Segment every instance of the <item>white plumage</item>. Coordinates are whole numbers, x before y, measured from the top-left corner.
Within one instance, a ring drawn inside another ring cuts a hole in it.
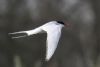
[[[46,56],[45,60],[47,61],[50,60],[50,59],[54,53],[57,47],[59,40],[59,39],[61,35],[61,30],[63,26],[64,28],[64,25],[59,23],[56,22],[58,21],[53,21],[49,22],[41,26],[31,30],[25,31],[23,31],[11,33],[8,34],[16,34],[25,33],[28,35],[26,36],[28,36],[39,33],[44,32],[48,33],[47,34],[46,48]],[[16,38],[25,37],[26,35],[24,36],[13,37],[11,38]]]

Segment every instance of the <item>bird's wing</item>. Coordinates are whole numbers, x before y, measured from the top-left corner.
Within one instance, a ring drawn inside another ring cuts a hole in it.
[[[17,35],[25,33],[27,35],[16,36],[18,37],[11,37],[14,38],[18,38],[28,36],[39,33],[43,31],[41,27],[39,27],[32,30],[24,31],[15,32],[13,33],[9,33],[7,34],[13,35]]]
[[[61,35],[61,31],[56,31],[58,30],[51,32],[47,32],[47,39],[46,52],[46,59],[45,60],[47,61],[51,58],[55,51],[57,47],[59,40],[59,39]]]
[[[28,35],[28,36],[39,33],[44,32],[42,29],[41,25],[40,27],[36,28],[35,29],[26,31],[26,32]]]

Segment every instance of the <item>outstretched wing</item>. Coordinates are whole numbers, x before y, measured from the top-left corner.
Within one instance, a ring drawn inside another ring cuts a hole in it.
[[[57,47],[59,40],[59,39],[61,35],[61,31],[57,30],[52,32],[47,32],[47,38],[46,51],[46,61],[47,61],[51,58],[55,51]]]
[[[39,33],[43,32],[42,27],[41,29],[41,25],[40,27],[36,28],[35,29],[26,31],[26,32],[28,35],[28,36]]]
[[[32,30],[24,31],[15,32],[13,33],[9,33],[7,34],[14,35],[17,37],[11,37],[14,38],[18,38],[28,36],[39,33],[43,31],[41,27],[39,27]],[[24,32],[24,35],[18,36],[15,35],[18,35],[23,34]]]

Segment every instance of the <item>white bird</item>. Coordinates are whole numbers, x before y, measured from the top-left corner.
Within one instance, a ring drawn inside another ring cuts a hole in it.
[[[61,31],[62,29],[65,25],[65,23],[61,21],[51,21],[41,26],[31,30],[26,31],[22,31],[11,33],[8,34],[15,34],[26,33],[27,35],[15,37],[11,37],[14,38],[18,38],[28,36],[39,33],[44,32],[48,33],[47,34],[46,47],[46,56],[45,60],[47,61],[51,60],[50,59],[53,55],[57,47],[59,40],[59,39],[61,35]],[[68,24],[67,23],[67,25],[68,25]]]

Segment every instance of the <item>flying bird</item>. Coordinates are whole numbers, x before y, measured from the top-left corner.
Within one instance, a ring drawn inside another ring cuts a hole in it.
[[[53,55],[56,49],[61,35],[61,31],[63,27],[67,25],[67,26],[69,25],[62,21],[51,21],[47,23],[46,23],[43,25],[31,30],[23,31],[22,31],[11,33],[8,34],[12,35],[25,33],[27,35],[22,36],[12,37],[12,39],[17,38],[28,36],[34,35],[35,34],[44,32],[47,33],[46,47],[46,53],[45,57],[46,55],[45,60],[47,61],[51,60],[50,59]]]

